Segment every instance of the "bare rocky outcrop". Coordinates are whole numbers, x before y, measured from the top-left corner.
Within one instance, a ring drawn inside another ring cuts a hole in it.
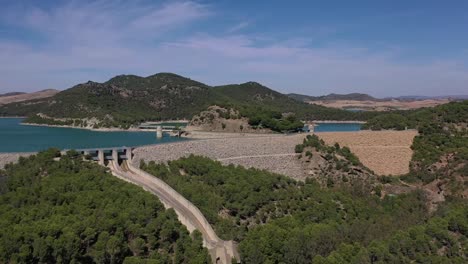
[[[320,139],[315,135],[308,135],[304,142],[296,147],[296,152],[300,152],[299,160],[307,178],[313,178],[323,186],[329,187],[347,185],[352,185],[356,183],[362,183],[362,186],[366,186],[370,189],[365,191],[370,193],[377,184],[377,176],[369,169],[361,164],[357,157],[346,147],[341,147],[337,144],[333,146],[325,145],[324,141]]]
[[[188,130],[199,130],[203,131],[224,132],[232,132],[236,133],[240,132],[249,133],[271,133],[271,130],[267,129],[263,129],[255,128],[249,125],[247,117],[241,117],[240,112],[236,110],[231,108],[227,109],[219,106],[214,105],[207,108],[208,109],[193,117],[189,124]]]

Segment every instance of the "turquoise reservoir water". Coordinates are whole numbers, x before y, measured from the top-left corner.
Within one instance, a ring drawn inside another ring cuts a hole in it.
[[[179,141],[188,139],[165,136],[161,139],[156,138],[155,132],[102,132],[79,129],[67,128],[45,127],[20,125],[22,119],[18,118],[0,118],[0,152],[25,152],[40,151],[52,147],[56,147],[62,149],[103,148],[108,147],[135,146],[150,144],[155,144]]]
[[[359,109],[347,108],[348,109],[343,109],[351,112],[363,112],[364,110],[363,109]]]
[[[354,131],[360,131],[361,129],[362,124],[360,123],[317,123],[314,130],[316,132],[335,132]]]

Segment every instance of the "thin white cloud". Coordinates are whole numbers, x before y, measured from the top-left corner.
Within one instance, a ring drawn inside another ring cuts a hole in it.
[[[252,39],[247,36],[232,36],[216,37],[203,35],[190,38],[183,42],[169,44],[170,53],[183,53],[189,61],[192,54],[196,54],[196,58],[203,57],[203,63],[208,69],[210,65],[217,65],[205,75],[204,80],[212,80],[216,78],[216,83],[237,82],[252,80],[262,81],[284,92],[289,92],[293,91],[318,95],[333,92],[365,92],[379,96],[383,96],[403,94],[443,94],[447,93],[458,94],[466,93],[468,78],[468,69],[458,61],[448,60],[425,63],[403,62],[394,58],[397,54],[395,50],[379,52],[372,52],[365,48],[336,46],[320,48],[303,47],[285,44],[274,44],[260,46]]]
[[[170,27],[182,24],[198,19],[205,17],[210,15],[210,11],[207,10],[206,6],[193,2],[176,2],[174,3],[166,4],[159,9],[154,9],[147,14],[139,18],[132,22],[132,25],[137,28],[148,29],[159,29],[163,27]]]
[[[246,21],[242,21],[244,22],[241,22],[235,25],[230,28],[229,28],[227,32],[232,34],[233,33],[240,31],[246,28],[250,25],[250,23]]]
[[[0,63],[0,91],[27,90],[37,90],[45,88],[65,89],[75,84],[89,80],[103,81],[117,74],[129,73],[143,75],[164,71],[175,72],[211,84],[237,83],[251,80],[258,81],[284,92],[299,92],[318,95],[333,92],[365,92],[379,96],[414,94],[434,95],[441,94],[463,94],[467,91],[468,75],[466,61],[448,59],[423,63],[419,63],[397,59],[400,51],[394,48],[372,51],[365,47],[357,47],[344,44],[334,45],[311,46],[302,36],[278,40],[271,36],[262,37],[238,33],[246,26],[240,24],[231,33],[221,32],[191,32],[193,24],[208,19],[213,23],[220,22],[220,17],[208,6],[195,2],[170,2],[160,5],[141,6],[131,2],[105,0],[84,4],[78,1],[73,1],[49,10],[31,8],[12,10],[2,13],[3,23],[25,29],[39,35],[39,44],[24,40],[10,40],[0,39],[0,61],[9,63]]]
[[[19,10],[15,9],[5,12],[5,19],[8,23],[34,31],[45,36],[49,42],[56,41],[58,45],[65,46],[71,44],[112,42],[133,40],[135,38],[142,38],[151,39],[158,36],[162,33],[176,29],[180,27],[189,25],[193,22],[209,16],[211,12],[207,6],[192,1],[178,2],[170,2],[160,5],[140,5],[140,1],[129,2],[102,0],[93,2],[70,1],[49,10],[45,10],[34,7]]]

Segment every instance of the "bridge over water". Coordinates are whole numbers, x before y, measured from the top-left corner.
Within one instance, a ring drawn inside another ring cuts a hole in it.
[[[187,126],[188,122],[144,122],[139,125],[138,128],[143,129],[157,129],[159,128],[163,130],[161,131],[167,132],[171,132],[183,129]]]
[[[240,262],[240,258],[237,248],[237,244],[233,241],[225,241],[219,238],[212,227],[199,209],[188,200],[167,184],[160,179],[132,165],[132,148],[128,147],[119,147],[115,148],[81,149],[77,151],[85,155],[92,160],[96,161],[100,164],[108,167],[113,175],[121,179],[139,186],[157,196],[166,208],[173,208],[177,215],[180,222],[191,232],[196,229],[201,232],[203,239],[203,246],[207,248],[214,263],[230,264],[233,258]]]

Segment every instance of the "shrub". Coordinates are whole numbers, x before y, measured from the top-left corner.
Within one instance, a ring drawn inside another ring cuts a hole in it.
[[[300,144],[299,144],[295,146],[295,153],[302,153],[304,149],[304,145]]]

